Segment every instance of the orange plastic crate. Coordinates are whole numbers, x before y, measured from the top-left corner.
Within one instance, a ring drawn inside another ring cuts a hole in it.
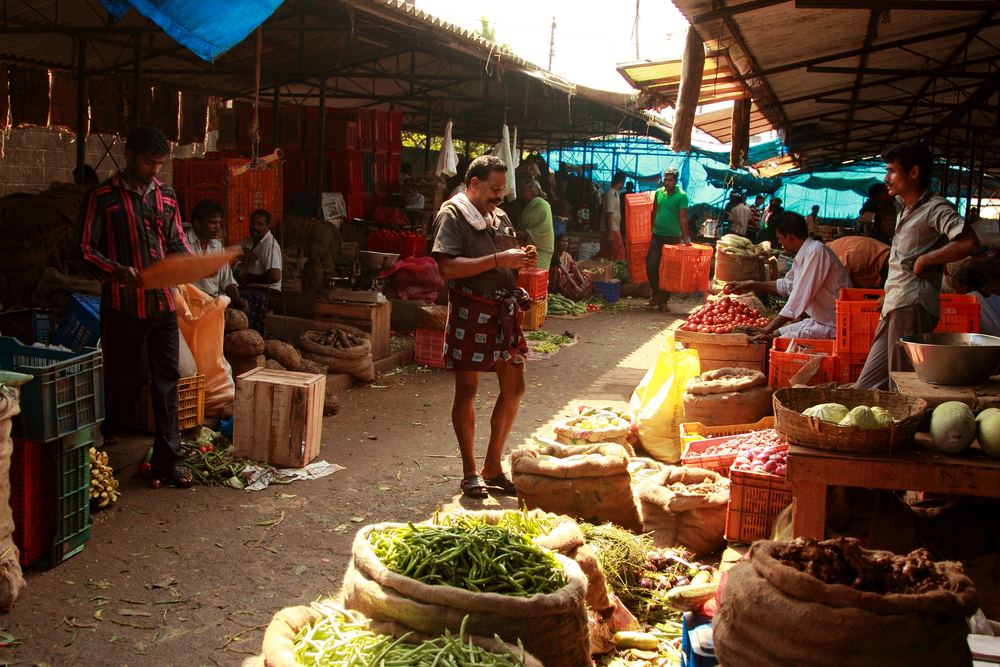
[[[828,355],[821,362],[816,374],[805,384],[816,385],[837,380],[838,376],[838,369],[835,351],[835,340],[819,340],[776,338],[770,351],[769,372],[769,385],[775,390],[792,386],[790,380],[803,366],[811,361],[813,354],[824,354]],[[790,353],[786,351],[792,342],[801,347],[809,349],[809,352],[797,353]]]
[[[792,501],[792,487],[785,477],[764,473],[730,470],[730,498],[726,518],[725,537],[728,542],[752,543],[757,540],[770,538],[777,517]]]
[[[837,354],[837,362],[836,381],[841,384],[847,384],[856,382],[860,374],[863,369],[867,359],[867,355],[847,355]]]
[[[530,297],[536,301],[544,301],[547,297],[548,280],[549,274],[547,270],[538,268],[520,271],[517,280],[517,286],[523,288],[528,293]]]
[[[528,313],[524,314],[522,329],[525,331],[535,331],[541,328],[545,324],[547,311],[547,300],[536,301],[530,305]]]
[[[183,431],[198,426],[204,422],[205,396],[205,375],[200,374],[186,378],[181,378],[178,382],[177,388],[178,394],[178,413],[179,429]],[[125,421],[124,426],[148,433],[155,433],[155,422],[152,408],[150,384],[148,383],[141,388],[132,411]]]
[[[971,295],[949,294],[940,294],[941,315],[937,326],[933,332],[970,333],[978,333],[980,324],[980,304],[976,297]]]
[[[710,246],[698,244],[686,245],[681,244],[675,245],[664,244],[659,270],[659,288],[664,291],[680,293],[707,291],[709,287],[711,265],[713,250]]]
[[[873,338],[881,316],[881,298],[885,296],[883,290],[845,288],[840,291],[840,297],[836,303],[836,354],[865,355],[869,352]]]
[[[625,223],[626,237],[637,242],[650,241],[652,234],[652,212],[653,206],[652,191],[639,193],[624,195],[624,207],[623,215]]]
[[[629,237],[627,249],[627,268],[632,281],[639,282],[647,280],[646,269],[646,258],[648,251],[650,241],[648,239],[640,242],[635,242]]]
[[[415,334],[415,359],[416,363],[438,368],[444,368],[445,364],[443,354],[443,349],[445,337],[445,331],[430,330],[417,328]]]

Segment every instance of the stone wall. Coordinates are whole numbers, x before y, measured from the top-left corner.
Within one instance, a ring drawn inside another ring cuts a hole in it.
[[[51,182],[73,182],[72,172],[76,165],[76,143],[74,135],[51,128],[11,129],[9,133],[0,134],[0,197],[19,192],[35,192],[46,190]],[[91,135],[87,139],[87,163],[95,168],[101,180],[108,178],[113,172],[124,165],[123,141],[116,141],[110,136]],[[204,146],[200,144],[185,146],[175,146],[171,155],[176,158],[197,157],[204,155]],[[172,181],[171,164],[168,160],[160,172],[160,180],[169,185]]]

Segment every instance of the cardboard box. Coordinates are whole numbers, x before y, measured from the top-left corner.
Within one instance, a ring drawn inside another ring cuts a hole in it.
[[[594,280],[598,282],[610,282],[614,277],[614,265],[609,262],[604,262],[592,260],[577,261],[577,267],[582,271],[586,269],[599,269],[603,271],[603,274],[594,274]]]

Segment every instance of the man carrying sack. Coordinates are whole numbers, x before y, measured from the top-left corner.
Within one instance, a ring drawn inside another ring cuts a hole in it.
[[[528,309],[531,300],[524,291],[516,287],[517,271],[532,267],[537,257],[517,247],[515,232],[507,216],[496,207],[503,201],[507,169],[506,163],[494,156],[483,156],[471,162],[465,177],[466,192],[457,194],[442,206],[435,220],[432,252],[449,287],[449,301],[444,350],[445,369],[455,372],[456,385],[452,411],[452,419],[463,461],[462,491],[468,497],[485,498],[491,486],[513,496],[517,489],[501,466],[502,453],[525,390],[523,371],[527,345],[518,318],[519,311]],[[478,469],[475,457],[475,402],[480,372],[496,371],[500,390],[491,418],[491,432],[483,467]]]

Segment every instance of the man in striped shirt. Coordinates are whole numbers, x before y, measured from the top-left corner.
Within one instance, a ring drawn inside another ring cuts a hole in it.
[[[181,229],[181,219],[174,191],[155,178],[169,156],[170,146],[164,135],[154,127],[142,126],[129,133],[125,147],[126,167],[88,192],[83,204],[77,230],[77,247],[85,269],[102,281],[101,335],[104,358],[106,417],[100,429],[106,444],[114,444],[116,431],[130,412],[145,380],[144,370],[148,363],[155,428],[151,465],[168,480],[178,486],[189,486],[193,475],[182,463],[178,418],[179,336],[175,303],[169,288],[145,289],[139,272],[169,255],[191,254]]]

